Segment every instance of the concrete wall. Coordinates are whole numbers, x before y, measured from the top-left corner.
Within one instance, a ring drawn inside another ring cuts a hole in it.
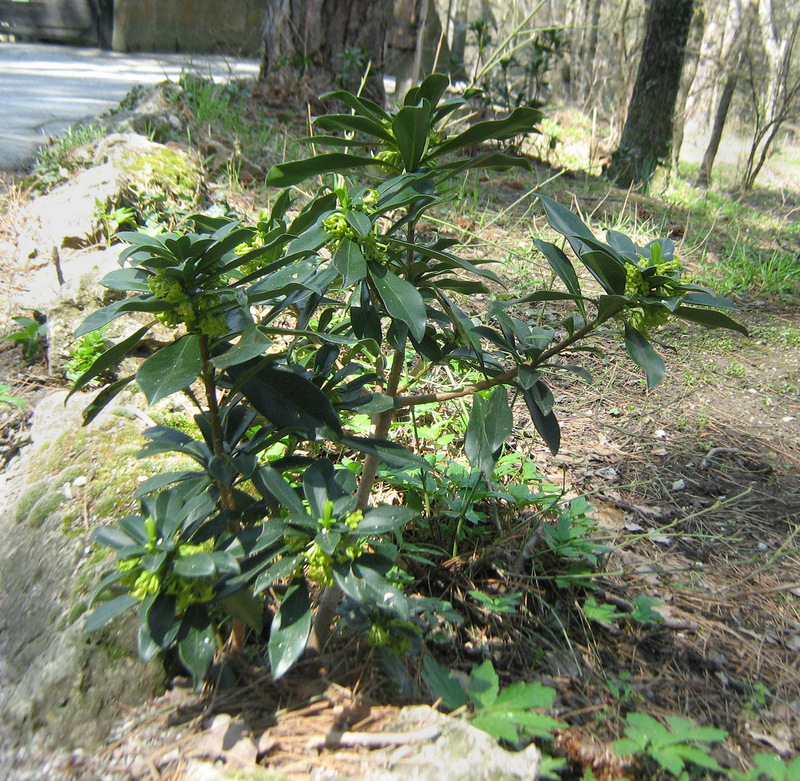
[[[264,16],[268,0],[146,0],[116,0],[114,10],[113,50],[125,52],[129,51],[217,53],[255,56],[259,53]]]

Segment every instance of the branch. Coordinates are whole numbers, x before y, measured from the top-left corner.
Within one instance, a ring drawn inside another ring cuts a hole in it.
[[[508,384],[517,377],[519,370],[519,365],[492,378],[458,389],[411,396],[400,396],[395,399],[395,410],[400,408],[435,402],[440,402],[463,397],[484,390],[490,389],[499,385]],[[583,338],[598,326],[599,322],[595,320],[574,331],[572,335],[542,352],[531,366],[538,366],[568,348],[577,341]]]

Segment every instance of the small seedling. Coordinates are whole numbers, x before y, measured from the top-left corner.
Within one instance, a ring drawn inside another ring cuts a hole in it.
[[[677,778],[688,779],[687,766],[695,765],[708,770],[722,770],[716,760],[708,754],[705,746],[699,745],[721,741],[728,735],[724,730],[711,727],[700,727],[689,720],[678,716],[666,716],[667,727],[649,715],[635,712],[627,715],[625,730],[625,737],[614,742],[613,747],[616,752],[623,755],[636,755],[645,763],[656,764]]]
[[[34,312],[32,317],[22,316],[16,316],[11,319],[21,328],[1,338],[5,341],[11,341],[19,343],[22,347],[25,356],[28,361],[32,361],[36,356],[46,338],[47,330],[46,324],[39,313]]]
[[[0,406],[7,405],[13,406],[21,409],[27,407],[27,403],[22,398],[14,396],[10,394],[11,388],[8,384],[0,384]]]
[[[541,712],[551,707],[556,695],[555,690],[538,682],[513,684],[501,690],[498,677],[491,661],[487,660],[471,671],[466,690],[451,670],[440,665],[428,656],[423,659],[423,677],[433,696],[441,699],[443,707],[451,711],[467,707],[469,720],[474,726],[486,732],[494,738],[519,748],[527,744],[534,737],[552,740],[554,730],[564,725]]]

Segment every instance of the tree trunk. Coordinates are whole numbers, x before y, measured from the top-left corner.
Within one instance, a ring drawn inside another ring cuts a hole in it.
[[[686,61],[681,79],[673,115],[673,133],[671,153],[671,169],[677,173],[680,153],[684,138],[688,98],[698,66],[700,50],[704,36],[706,20],[704,12],[698,11],[694,16],[691,26],[687,48]]]
[[[711,183],[713,166],[719,147],[729,109],[739,77],[738,70],[739,63],[737,62],[734,70],[728,75],[715,115],[711,135],[703,157],[699,173],[696,182],[696,187],[708,188]]]
[[[359,86],[345,83],[349,77],[360,81],[361,74],[348,73],[348,67],[365,71],[369,65],[369,72],[364,91],[364,95],[382,103],[385,97],[383,85],[384,44],[392,7],[392,0],[269,0],[263,29],[260,79],[287,93],[305,97],[313,96],[332,88]]]
[[[648,181],[658,164],[669,158],[672,135],[674,107],[679,87],[695,0],[651,0],[647,18],[646,30],[638,73],[619,147],[613,155],[607,174],[621,187]]]

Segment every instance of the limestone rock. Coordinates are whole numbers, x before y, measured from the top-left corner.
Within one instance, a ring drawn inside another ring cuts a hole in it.
[[[141,424],[105,411],[86,429],[80,429],[81,411],[88,398],[75,396],[65,405],[65,390],[47,396],[34,410],[32,442],[18,462],[1,477],[0,506],[7,508],[0,517],[0,777],[13,777],[12,767],[30,753],[57,747],[90,747],[103,738],[123,704],[134,706],[153,694],[164,680],[159,665],[144,666],[136,656],[135,622],[122,619],[90,638],[82,633],[83,598],[100,576],[103,564],[99,562],[89,541],[85,499],[93,491],[93,523],[102,504],[112,516],[129,511],[136,476],[119,474],[142,443]],[[57,508],[39,512],[36,526],[30,522],[31,515],[46,496],[60,497]],[[112,467],[109,453],[114,453],[118,461]],[[28,506],[20,506],[27,495]]]

